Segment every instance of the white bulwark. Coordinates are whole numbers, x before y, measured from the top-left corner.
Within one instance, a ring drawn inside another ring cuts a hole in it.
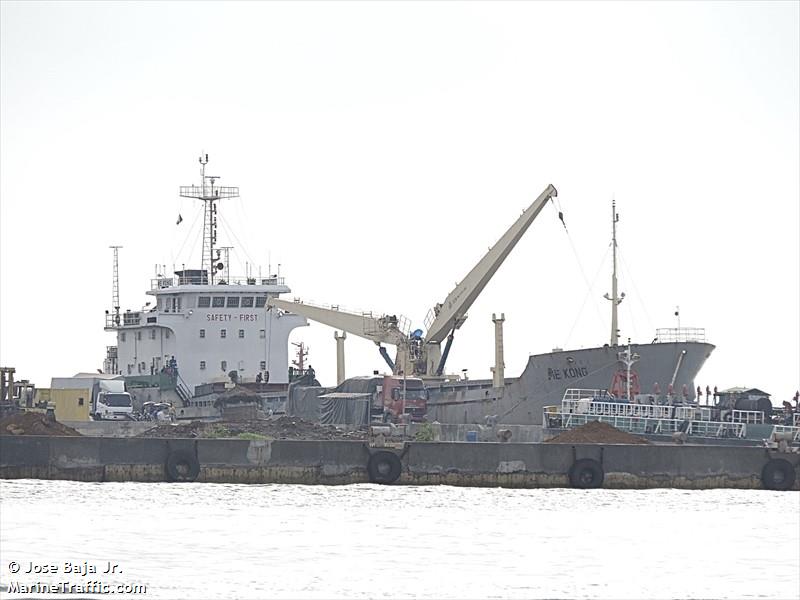
[[[108,348],[104,371],[129,377],[145,377],[166,373],[191,396],[197,386],[222,381],[254,382],[285,385],[289,383],[288,339],[294,328],[308,324],[305,318],[268,307],[267,300],[291,291],[279,276],[230,278],[230,267],[215,249],[217,200],[238,196],[238,188],[218,187],[214,181],[219,178],[204,175],[207,155],[200,160],[202,167],[202,185],[181,187],[181,196],[197,198],[205,203],[202,268],[176,271],[174,277],[156,276],[146,293],[155,298],[141,310],[120,312],[115,249],[114,307],[106,313],[105,330],[117,332],[117,346]]]

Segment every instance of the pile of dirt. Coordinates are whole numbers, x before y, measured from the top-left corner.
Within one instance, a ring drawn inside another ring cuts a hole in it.
[[[203,422],[197,421],[175,424],[167,423],[159,425],[142,433],[139,437],[158,438],[231,438],[264,439],[331,440],[367,440],[367,427],[343,430],[331,425],[322,425],[305,421],[297,417],[282,416],[277,418],[242,421],[225,421]]]
[[[224,406],[251,403],[258,403],[261,398],[257,393],[242,387],[238,386],[221,394],[220,394],[214,402],[214,406],[218,408]]]
[[[598,421],[591,421],[579,427],[564,432],[548,440],[547,443],[586,443],[609,444],[651,444],[646,439],[618,429],[606,423]]]
[[[38,435],[61,436],[82,436],[79,432],[72,428],[64,425],[56,421],[49,421],[44,414],[26,411],[17,413],[4,417],[0,422],[0,435]]]

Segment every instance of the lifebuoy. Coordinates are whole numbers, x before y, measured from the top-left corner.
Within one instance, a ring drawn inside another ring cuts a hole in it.
[[[195,455],[191,452],[183,450],[176,450],[168,456],[165,467],[168,481],[175,482],[188,482],[195,481],[199,474],[200,468],[199,462]]]
[[[395,482],[400,476],[402,469],[400,458],[395,453],[387,451],[379,451],[371,455],[367,464],[367,469],[370,482],[382,484],[390,484]]]
[[[786,459],[770,459],[762,469],[761,478],[765,488],[771,490],[785,491],[791,489],[794,484],[796,477],[795,469]]]
[[[597,460],[587,458],[575,461],[568,472],[570,483],[572,487],[584,489],[601,488],[604,478],[604,472],[601,464]]]

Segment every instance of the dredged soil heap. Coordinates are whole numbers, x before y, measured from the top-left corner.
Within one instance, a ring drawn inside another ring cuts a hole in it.
[[[365,440],[367,436],[367,427],[343,430],[331,425],[322,425],[309,422],[296,417],[282,416],[278,418],[243,421],[225,421],[203,422],[198,421],[176,424],[167,423],[158,425],[142,433],[137,437],[158,438],[226,438],[324,440]]]
[[[609,444],[650,444],[649,441],[643,438],[618,429],[606,423],[598,421],[591,421],[579,427],[563,432],[556,436],[546,441],[546,443],[586,443]]]
[[[55,421],[48,420],[42,413],[30,412],[26,411],[9,415],[0,420],[0,435],[37,435],[60,436],[82,436],[79,432],[72,428]]]

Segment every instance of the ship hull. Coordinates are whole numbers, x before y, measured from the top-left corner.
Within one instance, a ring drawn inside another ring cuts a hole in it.
[[[430,394],[428,420],[446,423],[485,423],[488,416],[495,417],[498,423],[513,424],[541,424],[543,407],[560,404],[565,391],[570,388],[613,390],[614,386],[627,385],[621,376],[625,368],[618,355],[628,347],[600,347],[531,355],[521,377],[505,380],[504,388],[494,388],[491,380],[477,380],[438,384],[429,384]],[[657,383],[663,395],[671,384],[676,396],[681,396],[685,389],[687,400],[695,399],[695,378],[715,347],[711,344],[700,342],[675,342],[671,343],[631,344],[631,352],[640,356],[631,368],[637,384],[631,393],[651,393]]]

